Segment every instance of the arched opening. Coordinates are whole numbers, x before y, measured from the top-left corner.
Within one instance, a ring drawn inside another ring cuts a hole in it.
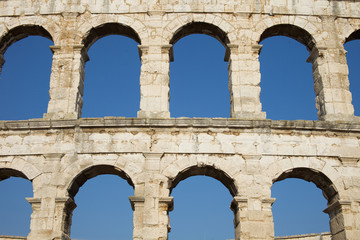
[[[27,202],[25,198],[33,196],[33,192],[32,183],[28,180],[24,174],[18,171],[11,169],[0,169],[0,191],[1,195],[0,200],[0,235],[23,236],[27,236],[30,231],[30,223],[32,210],[31,205]]]
[[[53,44],[49,33],[43,27],[32,25],[26,25],[12,29],[0,39],[0,70],[1,74],[0,89],[0,120],[21,120],[33,118],[42,118],[44,113],[46,113],[47,107],[49,100],[49,87],[52,58],[52,54],[48,46]]]
[[[228,190],[233,197],[237,195],[237,188],[234,182],[234,181],[227,173],[212,166],[205,166],[207,165],[199,167],[198,166],[194,166],[187,168],[182,171],[173,179],[172,178],[170,190],[171,192],[179,183],[181,181],[192,176],[206,176],[211,177],[221,182]]]
[[[314,41],[309,33],[298,27],[291,25],[282,24],[271,27],[264,31],[259,40],[263,45],[260,56],[261,84],[261,101],[263,108],[269,119],[278,120],[282,119],[287,120],[305,119],[308,120],[317,120],[317,109],[316,111],[314,84],[311,64],[306,63],[309,53],[314,47]]]
[[[90,240],[101,239],[132,239],[132,212],[128,197],[133,195],[133,183],[127,174],[121,170],[113,166],[107,165],[97,165],[89,168],[81,172],[73,181],[68,191],[70,196],[74,199],[77,206],[73,213],[72,219],[67,219],[68,223],[64,223],[66,227],[71,225],[71,237],[75,239],[86,239]]]
[[[272,197],[277,198],[272,208],[274,218],[275,236],[284,236],[304,234],[322,233],[330,231],[329,216],[322,211],[330,204],[338,200],[338,196],[337,191],[331,181],[323,173],[307,168],[295,168],[283,173],[275,180],[272,189]]]
[[[140,104],[140,90],[139,86],[140,70],[141,65],[138,52],[137,44],[141,43],[139,37],[135,31],[129,27],[118,23],[107,23],[90,30],[83,42],[85,49],[88,53],[90,60],[86,65],[85,70],[84,93],[82,113],[82,117],[94,117],[115,116],[136,117]]]
[[[208,23],[193,22],[184,26],[176,31],[169,44],[174,44],[174,60],[170,65],[170,111],[172,117],[224,117],[228,118],[230,114],[230,97],[228,85],[229,80],[228,73],[227,64],[224,60],[226,46],[229,42],[227,36],[220,28]]]
[[[222,171],[209,166],[204,167],[191,167],[181,172],[172,182],[171,187],[172,195],[174,198],[174,209],[170,214],[170,221],[171,231],[168,238],[172,240],[188,239],[192,240],[199,239],[233,239],[235,234],[233,222],[234,215],[229,207],[234,195],[237,191],[233,181],[227,174]]]
[[[353,33],[347,38],[344,46],[347,52],[346,57],[349,70],[349,74],[348,76],[350,84],[350,91],[352,95],[352,101],[354,108],[355,115],[360,116],[360,95],[358,90],[360,87],[360,70],[358,65],[360,61],[360,30],[358,30]]]

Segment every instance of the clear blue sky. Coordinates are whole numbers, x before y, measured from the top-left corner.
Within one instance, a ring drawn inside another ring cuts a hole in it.
[[[202,35],[191,35],[178,41],[174,47],[175,60],[171,65],[171,96],[170,109],[172,117],[229,117],[229,100],[227,64],[223,60],[225,48],[214,38]],[[140,97],[139,86],[140,63],[136,44],[133,40],[120,36],[111,36],[100,39],[89,50],[90,61],[86,65],[83,117],[121,116],[135,117],[138,110]],[[272,37],[261,42],[264,46],[260,55],[262,81],[261,101],[269,119],[301,119],[316,120],[311,64],[305,62],[309,54],[304,46],[289,38],[283,37]],[[0,76],[0,120],[41,118],[47,107],[51,59],[52,55],[48,47],[52,42],[41,37],[29,37],[12,45],[5,54],[6,63]],[[209,177],[197,176],[186,179],[179,183],[172,193],[175,202],[174,211],[170,213],[172,230],[169,236],[170,240],[196,239],[217,240],[234,238],[233,222],[233,214],[229,208],[232,198],[228,190],[218,181]],[[132,212],[128,199],[133,194],[133,190],[126,181],[116,176],[103,175],[92,179],[85,183],[74,199],[78,205],[73,214],[72,238],[94,240],[132,239]],[[326,208],[326,201],[314,184],[296,179],[288,179],[274,184],[271,196],[277,198],[273,208],[276,235],[286,235],[329,231],[328,216],[321,211]],[[29,224],[31,208],[23,197],[32,197],[32,187],[29,181],[17,178],[11,178],[0,182],[0,234],[26,236],[29,232]],[[360,40],[346,44],[352,95],[357,116],[360,112],[360,96],[359,92],[360,76]]]

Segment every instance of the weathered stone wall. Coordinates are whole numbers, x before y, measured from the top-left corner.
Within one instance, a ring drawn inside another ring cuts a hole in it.
[[[310,52],[308,61],[313,63],[315,98],[319,120],[354,120],[348,78],[348,71],[343,44],[347,41],[359,38],[359,13],[360,5],[359,1],[330,1],[326,0],[311,1],[213,1],[82,1],[17,1],[9,0],[0,2],[0,65],[4,63],[3,54],[12,43],[29,35],[40,35],[53,40],[54,44],[51,48],[54,53],[50,83],[50,100],[45,117],[49,119],[77,118],[81,116],[84,74],[84,67],[87,60],[87,50],[97,39],[110,34],[121,34],[132,38],[139,43],[142,64],[140,82],[141,98],[138,117],[170,117],[169,106],[169,61],[173,59],[172,45],[182,37],[192,33],[203,33],[216,37],[226,48],[226,59],[229,63],[229,82],[231,109],[231,117],[245,119],[263,119],[267,116],[262,112],[260,100],[260,68],[258,57],[261,47],[261,41],[271,36],[282,35],[292,37],[306,46]]]
[[[330,204],[326,211],[335,222],[331,227],[334,239],[345,239],[343,234],[347,233],[346,239],[354,239],[358,236],[360,187],[359,147],[360,124],[347,122],[341,123],[302,121],[253,121],[218,119],[137,119],[105,118],[103,119],[89,119],[48,121],[44,120],[1,122],[0,151],[0,180],[12,175],[28,178],[33,181],[34,197],[27,200],[32,204],[34,212],[32,216],[30,239],[49,239],[49,231],[53,237],[68,234],[72,210],[75,206],[73,199],[79,188],[87,179],[106,173],[119,175],[128,181],[135,189],[135,195],[130,198],[134,209],[134,239],[157,239],[159,235],[166,239],[168,224],[168,211],[172,209],[172,199],[170,192],[182,179],[195,175],[206,175],[216,178],[226,186],[234,197],[231,206],[235,214],[235,227],[237,239],[273,239],[273,228],[271,205],[275,199],[271,199],[271,187],[273,182],[290,177],[297,177],[313,182],[322,189]],[[54,215],[43,214],[53,212]]]
[[[28,240],[70,239],[71,214],[76,205],[73,199],[79,189],[87,180],[100,174],[117,174],[134,187],[134,195],[130,199],[134,213],[133,240],[166,240],[169,227],[168,213],[173,207],[171,191],[181,180],[194,175],[206,175],[217,179],[223,183],[234,197],[231,207],[234,212],[234,228],[236,239],[274,239],[274,233],[271,206],[275,199],[271,198],[272,182],[294,177],[314,182],[323,191],[329,205],[324,211],[329,214],[332,238],[336,240],[348,239],[355,240],[360,236],[360,142],[360,123],[354,112],[349,89],[348,71],[343,43],[360,38],[360,4],[359,0],[347,1],[310,0],[304,1],[269,0],[265,1],[176,0],[67,1],[44,0],[38,1],[2,0],[0,4],[0,69],[4,62],[3,54],[11,44],[29,35],[40,35],[52,40],[53,61],[50,82],[48,110],[43,119],[24,121],[0,121],[0,181],[14,175],[32,180],[35,197],[27,198],[33,209]],[[171,119],[169,108],[169,63],[174,59],[172,47],[180,38],[193,33],[209,34],[219,40],[226,50],[225,60],[229,62],[230,119]],[[81,115],[85,68],[88,50],[95,41],[110,34],[126,35],[138,42],[141,61],[140,88],[141,96],[138,117],[133,119],[115,118],[79,119]],[[313,64],[314,87],[319,121],[267,121],[260,102],[260,71],[259,56],[262,40],[277,35],[288,36],[304,44],[309,51],[308,61]]]

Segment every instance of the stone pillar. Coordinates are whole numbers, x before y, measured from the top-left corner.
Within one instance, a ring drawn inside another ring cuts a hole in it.
[[[353,203],[350,201],[339,200],[329,205],[324,211],[325,213],[329,214],[330,220],[330,227],[333,240],[341,240],[345,239],[350,240],[355,240],[359,238],[360,234],[360,214],[359,201]]]
[[[274,198],[254,199],[237,196],[235,196],[230,206],[234,213],[235,240],[243,240],[247,239],[256,240],[274,240],[274,229],[273,218],[271,208],[272,205],[275,200]]]
[[[142,240],[142,230],[144,226],[143,225],[143,219],[144,205],[145,199],[144,197],[130,196],[129,198],[131,205],[133,212],[134,210],[133,217],[133,240]]]
[[[166,177],[160,174],[160,160],[164,153],[144,153],[145,159],[145,170],[139,177],[140,180],[135,187],[135,196],[131,197],[130,198],[134,212],[134,233],[133,240],[166,240],[170,229],[168,213],[173,207],[173,198],[169,196],[169,190],[167,186],[168,180]]]
[[[258,58],[262,45],[242,46],[240,50],[238,45],[228,44],[225,56],[225,61],[229,61],[228,69],[229,71],[229,81],[230,101],[231,105],[230,118],[249,119],[266,119],[266,114],[262,110],[260,99],[260,64]]]
[[[314,88],[316,96],[315,100],[318,111],[318,119],[321,120],[331,121],[335,120],[355,120],[351,94],[349,90],[348,69],[346,59],[346,52],[343,47],[328,47],[318,46],[313,48],[307,61],[312,63],[314,84]]]
[[[172,57],[172,45],[140,45],[139,50],[142,66],[141,65],[140,86],[141,97],[140,104],[140,111],[138,111],[138,118],[170,118],[169,105],[169,82],[170,60]]]
[[[74,45],[70,46],[52,46],[50,47],[53,53],[53,58],[50,82],[50,91],[49,89],[50,100],[48,106],[48,110],[46,114],[44,114],[44,118],[49,119],[78,119],[81,115],[81,109],[83,104],[83,100],[82,98],[83,94],[85,71],[85,64],[89,59],[83,45]]]
[[[32,206],[33,212],[31,216],[30,233],[27,238],[29,240],[70,240],[70,231],[72,211],[76,206],[72,198],[65,197],[63,198],[55,198],[50,199],[40,198],[27,198],[27,200]]]
[[[46,227],[46,224],[43,218],[41,211],[41,199],[39,198],[26,198],[27,201],[31,204],[32,208],[31,220],[30,225],[30,232],[27,238],[27,239],[31,240],[32,239],[46,239],[48,233],[43,231]]]

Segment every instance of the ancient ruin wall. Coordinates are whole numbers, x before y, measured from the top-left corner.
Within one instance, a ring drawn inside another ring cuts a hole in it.
[[[134,187],[134,195],[130,199],[134,214],[133,240],[166,240],[169,228],[168,212],[174,207],[171,191],[182,180],[193,175],[206,175],[222,181],[234,198],[230,206],[234,212],[234,228],[236,239],[274,239],[274,232],[271,206],[275,199],[271,198],[271,187],[274,182],[293,177],[313,182],[323,191],[329,203],[325,212],[329,214],[332,238],[356,240],[360,234],[360,217],[359,118],[355,116],[349,89],[348,70],[343,43],[360,38],[360,1],[348,1],[307,0],[301,1],[227,1],[223,0],[145,1],[136,0],[90,1],[30,1],[2,0],[0,4],[0,66],[4,64],[3,54],[11,44],[29,35],[40,35],[52,40],[53,59],[51,72],[48,110],[40,120],[0,121],[0,180],[13,176],[26,178],[32,181],[35,197],[27,199],[33,207],[29,240],[70,239],[71,215],[75,207],[74,198],[80,187],[89,179],[101,174],[117,174]],[[202,33],[215,37],[224,45],[226,52],[224,59],[229,62],[230,119],[173,119],[169,110],[169,62],[173,60],[172,47],[180,38],[193,33]],[[122,34],[138,42],[141,61],[140,89],[141,99],[137,119],[114,118],[81,119],[82,98],[87,51],[97,39],[112,34]],[[314,87],[319,121],[268,121],[260,103],[260,66],[258,58],[262,40],[277,35],[288,36],[305,45],[309,52],[308,61],[313,64]]]

